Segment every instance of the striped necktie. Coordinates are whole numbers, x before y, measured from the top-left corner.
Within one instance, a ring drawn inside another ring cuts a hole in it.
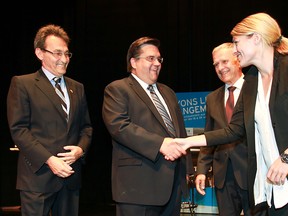
[[[155,105],[163,120],[170,133],[175,137],[176,137],[175,129],[170,117],[167,112],[167,111],[157,95],[154,90],[153,86],[151,85],[149,85],[147,89],[151,92],[150,93]]]
[[[68,121],[69,116],[68,115],[67,105],[66,103],[65,96],[62,90],[60,85],[61,79],[62,78],[54,77],[53,79],[55,82],[55,90],[60,99],[62,108],[64,111],[66,120]]]

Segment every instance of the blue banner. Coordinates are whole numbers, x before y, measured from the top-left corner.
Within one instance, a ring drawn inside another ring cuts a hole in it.
[[[185,92],[181,93],[176,93],[176,95],[178,99],[178,104],[179,104],[182,111],[183,116],[186,128],[204,128],[205,126],[206,112],[206,96],[211,92]]]

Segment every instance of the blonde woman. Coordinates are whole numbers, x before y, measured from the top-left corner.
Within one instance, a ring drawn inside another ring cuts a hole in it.
[[[248,156],[249,170],[248,179],[250,202],[251,205],[268,206],[268,216],[288,216],[288,184],[287,180],[288,170],[288,62],[288,39],[282,35],[281,30],[276,20],[266,13],[256,13],[245,18],[232,29],[231,33],[237,54],[241,67],[252,66],[244,77],[245,81],[240,95],[234,111],[232,119],[228,127],[216,131],[206,132],[202,135],[191,137],[184,139],[174,139],[177,143],[183,145],[184,149],[194,146],[200,146],[222,144],[231,142],[246,136],[248,148]]]

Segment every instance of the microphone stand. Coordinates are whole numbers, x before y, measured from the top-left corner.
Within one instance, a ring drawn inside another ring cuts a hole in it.
[[[191,201],[187,204],[189,204],[189,207],[191,215],[195,215],[195,208],[197,208],[198,204],[195,203],[195,199],[194,194],[195,183],[194,182],[195,178],[194,174],[189,176],[188,184],[188,188],[191,189],[192,193],[191,191]]]
[[[191,194],[190,198],[188,202],[185,202],[182,204],[186,205],[185,204],[189,205],[181,208],[185,209],[189,208],[189,209],[191,216],[195,216],[196,215],[195,208],[197,208],[198,204],[195,203],[194,192],[195,184],[194,182],[195,178],[194,174],[190,175],[189,174],[187,185],[188,185],[189,193],[191,189]]]

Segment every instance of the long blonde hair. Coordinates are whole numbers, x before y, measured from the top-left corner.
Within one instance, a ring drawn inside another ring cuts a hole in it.
[[[260,34],[266,44],[275,48],[279,53],[284,54],[288,54],[288,38],[284,37],[281,32],[281,30],[276,20],[266,13],[257,13],[249,16],[245,18],[234,27],[230,33],[232,37],[236,36],[247,35],[253,34],[254,32]]]

